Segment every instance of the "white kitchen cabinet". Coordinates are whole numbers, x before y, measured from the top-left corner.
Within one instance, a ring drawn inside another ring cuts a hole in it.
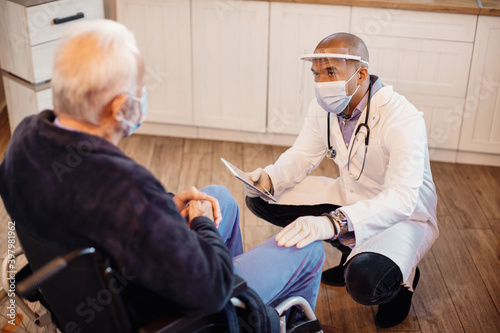
[[[52,101],[52,90],[50,87],[50,82],[38,85],[33,85],[25,81],[7,73],[4,71],[2,75],[9,113],[9,120],[11,131],[12,132],[19,123],[26,117],[44,110],[53,108]]]
[[[363,39],[366,43],[370,42],[370,36],[388,36],[418,39],[443,40],[451,41],[473,42],[474,40],[477,16],[475,15],[429,12],[425,12],[393,9],[358,7],[353,7],[351,25],[351,32]]]
[[[500,51],[500,18],[480,16],[463,14],[423,12],[407,10],[280,2],[228,0],[224,1],[190,0],[118,0],[118,19],[134,30],[147,63],[149,73],[148,86],[150,101],[149,118],[139,132],[147,134],[170,135],[286,145],[292,144],[301,129],[309,102],[314,98],[313,80],[310,73],[310,63],[303,63],[299,58],[304,52],[312,50],[321,39],[332,33],[345,31],[358,35],[366,42],[370,51],[370,73],[378,75],[423,112],[427,128],[431,159],[452,162],[460,161],[500,165],[500,101],[500,71],[495,57]]]
[[[424,112],[432,158],[436,160],[455,160],[458,147],[471,61],[477,16],[445,13],[428,13],[387,9],[354,7],[352,11],[351,32],[362,38],[367,45],[370,52],[370,73],[378,75],[386,83],[394,86],[395,91],[403,95],[420,110]]]
[[[415,39],[396,37],[372,36],[367,44],[370,54],[370,73],[379,75],[384,82],[393,85],[398,92],[404,92],[431,95],[444,96],[465,97],[473,45],[472,43],[449,41],[438,41],[426,39]]]
[[[192,27],[193,77],[194,123],[198,126],[241,131],[266,132],[266,119],[267,97],[269,3],[261,1],[218,1],[192,0]]]
[[[18,3],[3,0],[2,4],[0,42],[0,56],[2,69],[31,83],[36,84],[50,80],[52,72],[53,55],[57,41],[68,27],[78,21],[90,19],[103,18],[104,14],[102,0],[89,0],[85,1],[69,0],[50,1],[45,3],[28,7]]]
[[[10,128],[12,133],[23,118],[46,109],[52,109],[52,94],[50,86],[50,80],[52,76],[52,66],[55,49],[59,39],[67,28],[76,22],[83,20],[103,18],[104,14],[102,0],[91,0],[85,1],[71,0],[45,1],[41,2],[27,1],[12,1],[0,0],[0,60],[9,116]]]
[[[479,18],[468,87],[459,148],[460,152],[467,152],[493,154],[497,155],[496,160],[500,161],[500,125],[500,67],[498,63],[498,56],[500,52],[500,17],[479,16]],[[474,159],[466,159],[475,155],[463,153],[463,160],[459,153],[459,159],[464,162],[477,163]]]
[[[307,52],[312,52],[318,43],[325,37],[333,33],[349,30],[350,7],[344,6],[287,3],[273,2],[271,8],[269,75],[268,124],[268,130],[273,133],[288,134],[297,134],[302,127],[307,108],[314,95],[313,77],[310,68],[311,63],[300,60],[300,56]]]
[[[146,66],[146,84],[149,104],[147,122],[193,125],[192,89],[190,0],[117,0],[117,20],[125,25],[134,32]]]

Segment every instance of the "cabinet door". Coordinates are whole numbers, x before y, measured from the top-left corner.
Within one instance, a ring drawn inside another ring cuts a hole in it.
[[[259,1],[218,1],[192,0],[194,106],[195,122],[197,126],[247,131],[264,132],[266,123],[267,74],[269,2]]]
[[[423,39],[415,39],[396,37],[371,36],[367,44],[370,54],[370,73],[379,75],[384,82],[394,85],[396,91],[421,94],[443,96],[465,97],[472,53],[472,42],[439,41]]]
[[[325,37],[336,32],[347,32],[349,28],[350,7],[325,5],[283,3],[271,2],[271,11],[269,78],[268,130],[273,133],[288,134],[297,134],[301,129],[308,106],[314,95],[313,77],[310,70],[310,63],[299,60],[302,54],[313,51],[317,44]]]
[[[472,43],[451,41],[442,41],[393,37],[370,36],[368,46],[370,53],[370,73],[379,76],[383,82],[394,86],[395,91],[407,97],[419,110],[424,112],[428,133],[429,147],[456,150],[458,146],[462,115],[464,110],[463,103],[465,98],[472,51]]]
[[[500,17],[495,17],[479,16],[477,31],[470,76],[465,107],[459,150],[496,154],[500,154],[500,66],[498,66],[498,56],[500,53]]]
[[[464,97],[458,97],[438,96],[407,93],[403,93],[406,98],[420,111],[424,113],[424,118],[426,125],[429,148],[438,148],[453,151],[457,151],[460,135],[460,130],[462,123],[463,106],[465,99]],[[431,159],[433,158],[431,150],[430,155]]]
[[[117,20],[129,27],[135,34],[140,49],[145,61],[147,80],[147,86],[149,104],[147,121],[189,125],[193,125],[192,98],[191,47],[190,12],[190,0],[117,0]]]

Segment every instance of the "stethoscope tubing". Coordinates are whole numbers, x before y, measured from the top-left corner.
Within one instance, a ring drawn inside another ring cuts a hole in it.
[[[366,127],[367,133],[365,139],[365,151],[364,156],[363,163],[360,174],[357,178],[353,177],[353,179],[358,180],[361,176],[364,169],[367,151],[370,135],[370,128],[368,124],[371,102],[372,88],[372,83],[370,79],[369,88],[369,92],[367,105],[367,109],[364,123],[359,124],[355,131],[355,138],[362,127]],[[331,134],[330,117],[331,113],[328,111],[327,124],[327,133],[328,151],[329,155],[331,151],[332,160],[337,155],[331,144],[330,135]],[[348,171],[350,174],[350,160],[352,152],[352,144],[349,150],[347,165],[348,163]]]

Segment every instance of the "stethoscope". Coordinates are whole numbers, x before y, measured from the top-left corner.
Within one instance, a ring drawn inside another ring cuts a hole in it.
[[[349,150],[347,165],[347,169],[352,178],[357,181],[360,178],[365,166],[366,157],[370,134],[370,129],[368,125],[369,114],[370,110],[371,98],[372,87],[372,83],[370,80],[369,89],[367,107],[366,115],[364,123],[360,123],[355,131],[355,138]],[[365,148],[363,162],[362,167],[357,178],[350,172],[350,162],[352,151],[353,146],[357,139],[358,134],[363,126],[367,132],[365,138]],[[335,159],[337,152],[333,148],[331,144],[330,137],[330,112],[328,112],[327,123],[327,131],[328,149],[325,155],[330,159]]]

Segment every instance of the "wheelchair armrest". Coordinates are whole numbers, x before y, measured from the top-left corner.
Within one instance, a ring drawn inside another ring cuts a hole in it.
[[[234,276],[233,285],[233,291],[231,295],[231,297],[234,297],[240,294],[246,290],[248,289],[248,287],[245,280],[239,276],[235,274]]]
[[[28,298],[36,293],[39,287],[45,282],[49,280],[67,267],[69,263],[83,255],[96,252],[95,248],[88,248],[84,249],[78,249],[71,252],[66,255],[54,258],[20,282],[17,286],[17,291],[19,295],[25,298]]]
[[[169,317],[167,316],[159,318],[139,329],[139,333],[161,333],[165,332],[172,333],[181,333],[194,331],[199,328],[213,323],[214,319],[218,314],[212,314],[212,315],[178,317]],[[231,297],[235,297],[248,289],[247,282],[238,275],[234,275],[232,292]]]

